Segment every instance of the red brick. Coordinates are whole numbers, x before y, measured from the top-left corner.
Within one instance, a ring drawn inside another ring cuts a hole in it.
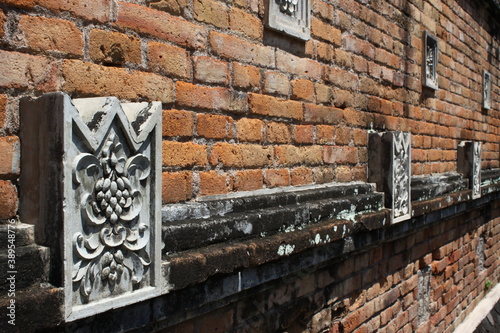
[[[291,133],[289,125],[285,123],[271,122],[269,122],[265,125],[267,125],[267,141],[273,143],[290,143],[291,141]]]
[[[315,47],[316,55],[318,59],[323,61],[329,63],[331,62],[334,56],[334,51],[335,53],[333,46],[330,44],[317,41],[315,41],[314,45]]]
[[[198,21],[213,25],[220,28],[229,28],[229,18],[227,6],[222,3],[217,1],[207,0],[193,0],[194,18]]]
[[[305,104],[304,115],[304,119],[306,122],[317,123],[332,124],[336,124],[341,123],[344,117],[342,110],[333,107],[314,105],[316,104]]]
[[[312,170],[307,168],[296,168],[291,171],[291,183],[293,186],[304,185],[313,183],[313,179]]]
[[[351,35],[348,35],[343,37],[343,41],[344,47],[345,49],[354,53],[363,55],[368,58],[370,59],[374,59],[375,55],[375,50],[374,46],[370,43],[357,38]]]
[[[199,177],[200,175],[200,195],[210,195],[229,193],[232,189],[231,183],[226,174],[220,174],[216,171],[209,171],[207,172],[200,172]]]
[[[262,170],[246,170],[242,171],[235,172],[233,180],[234,188],[235,191],[248,191],[260,189],[263,187],[263,175]]]
[[[254,142],[262,142],[264,139],[264,123],[258,119],[242,118],[236,122],[237,139],[241,142],[241,141]]]
[[[8,136],[4,137],[0,137],[0,175],[19,175],[20,171],[20,142],[18,137],[14,136]]]
[[[264,76],[264,83],[263,90],[267,93],[274,94],[289,95],[291,86],[290,81],[288,76],[284,74],[276,72],[266,72]]]
[[[355,145],[366,146],[368,143],[368,135],[366,130],[358,129],[354,129],[353,135],[354,137],[354,143]]]
[[[338,145],[349,145],[351,142],[353,135],[353,129],[349,127],[338,127],[336,128],[335,139],[335,143]]]
[[[184,11],[188,9],[190,4],[190,1],[186,0],[152,0],[148,2],[151,7],[158,10],[166,11],[173,14],[178,15],[180,15],[184,13]]]
[[[325,80],[334,84],[343,89],[350,90],[355,90],[358,88],[359,80],[358,76],[352,73],[345,70],[332,67],[328,67],[325,71]]]
[[[236,87],[247,89],[250,88],[258,88],[260,85],[261,75],[259,69],[253,66],[248,66],[242,65],[236,62],[233,62],[233,82]]]
[[[113,31],[109,32],[104,30],[96,29],[92,29],[90,32],[89,53],[92,60],[96,62],[100,62],[114,64],[123,64],[127,62],[138,64],[141,64],[142,60],[141,51],[141,41],[137,38]]]
[[[276,54],[276,61],[277,67],[280,71],[288,73],[302,76],[313,79],[320,79],[322,72],[322,66],[317,62],[306,58],[302,58],[280,50],[278,50]]]
[[[148,66],[153,71],[182,78],[191,78],[191,60],[188,52],[182,48],[161,43],[153,42],[148,42],[148,57],[149,61]]]
[[[354,147],[349,147],[341,146],[343,147],[329,146],[325,146],[323,153],[323,159],[325,163],[335,164],[357,164],[357,149]]]
[[[171,173],[165,172],[162,175],[162,197],[163,203],[170,203],[188,200],[192,198],[192,173],[187,171],[181,172],[175,172]]]
[[[314,89],[314,83],[308,80],[300,79],[292,81],[292,99],[305,100],[305,101],[314,102],[315,98]]]
[[[303,116],[302,103],[294,101],[283,100],[270,96],[252,93],[249,93],[249,104],[250,112],[263,115],[278,117],[290,118],[300,120],[304,117]]]
[[[0,196],[3,200],[0,200],[0,219],[6,219],[15,217],[18,207],[18,195],[16,187],[8,180],[0,180]]]
[[[57,13],[65,12],[69,12],[77,16],[90,20],[95,20],[101,22],[107,22],[110,20],[111,12],[111,7],[112,5],[109,0],[90,0],[72,1],[64,0],[66,1],[54,0],[3,0],[4,3],[15,6],[32,9],[36,6],[39,6],[47,8]]]
[[[320,146],[308,146],[298,147],[290,145],[282,145],[280,146],[276,146],[274,150],[277,165],[289,166],[296,165],[318,165],[322,163],[322,150]]]
[[[181,81],[177,81],[176,88],[176,101],[178,105],[196,108],[202,108],[212,110],[243,111],[246,107],[246,99],[238,95],[234,94],[226,88],[216,87],[204,87]]]
[[[275,62],[275,53],[273,48],[252,43],[246,41],[237,37],[223,34],[212,31],[209,36],[210,46],[213,51],[218,55],[229,59],[249,63],[266,67],[273,67]]]
[[[320,184],[332,182],[334,179],[334,172],[332,168],[328,167],[317,167],[312,169],[314,182]]]
[[[193,116],[192,112],[183,111],[175,110],[163,110],[163,136],[175,137],[176,136],[185,137],[189,137],[193,135],[194,123]]]
[[[324,125],[318,125],[317,128],[317,143],[322,144],[332,144],[334,143],[335,133],[335,128],[334,126]]]
[[[210,163],[216,167],[219,163],[225,167],[253,168],[267,166],[272,164],[273,154],[273,148],[268,146],[263,146],[255,144],[241,144],[237,145],[228,143],[216,143],[211,152],[210,159]]]
[[[315,83],[315,92],[317,103],[330,103],[332,99],[333,95],[333,93],[332,88],[327,85],[319,83]]]
[[[163,141],[162,146],[162,164],[165,166],[188,167],[197,166],[201,167],[207,165],[208,162],[207,157],[206,146],[192,143],[184,143],[167,141]]]
[[[165,40],[171,41],[182,46],[186,46],[191,48],[202,49],[206,49],[206,37],[207,33],[205,28],[201,26],[193,24],[183,19],[176,17],[164,12],[159,11],[131,3],[118,2],[118,17],[116,23],[118,26],[132,29],[140,33],[144,33]]]
[[[232,137],[232,118],[227,116],[206,114],[198,114],[196,118],[196,127],[197,135],[207,138],[217,139],[221,139],[228,138]]]
[[[7,95],[1,95],[0,93],[0,129],[4,126],[6,118],[8,98]]]
[[[267,187],[276,187],[289,186],[291,181],[290,177],[290,173],[288,169],[269,169],[265,170],[265,183]]]
[[[259,18],[244,11],[235,7],[231,7],[229,14],[229,18],[230,26],[231,30],[240,32],[252,38],[261,39],[263,34],[263,27],[262,22]]]
[[[63,63],[62,73],[65,80],[64,86],[64,90],[71,93],[77,93],[85,95],[105,96],[107,95],[116,96],[121,99],[136,100],[146,99],[154,101],[160,101],[164,103],[169,103],[173,101],[173,85],[172,80],[158,75],[137,71],[132,74],[126,69],[96,65],[76,60],[69,60]]]
[[[0,87],[9,88],[34,88],[45,92],[58,90],[58,83],[55,74],[57,67],[47,59],[43,57],[14,52],[9,52],[0,50],[0,68],[2,68],[2,74],[0,77]]]
[[[311,125],[295,125],[294,128],[294,141],[299,144],[307,143],[312,144],[314,141],[314,127]]]
[[[199,81],[209,83],[214,83],[227,85],[229,82],[229,64],[226,62],[213,59],[209,57],[203,56],[193,57],[194,63],[194,78]]]
[[[321,21],[313,17],[311,20],[311,34],[314,36],[331,43],[336,46],[340,46],[342,38],[342,32],[331,25]]]
[[[6,22],[6,16],[2,9],[1,11],[0,9],[0,38],[3,38],[5,31],[4,26]]]

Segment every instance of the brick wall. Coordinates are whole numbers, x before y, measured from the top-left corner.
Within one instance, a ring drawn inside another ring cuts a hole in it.
[[[457,147],[462,140],[482,141],[482,169],[500,168],[500,85],[500,48],[498,12],[488,1],[466,0],[417,0],[399,1],[311,0],[311,39],[304,42],[264,28],[265,2],[258,0],[129,0],[58,1],[54,0],[3,0],[0,5],[0,222],[4,222],[19,215],[20,140],[19,99],[62,90],[73,98],[112,95],[124,101],[161,101],[163,106],[163,156],[162,203],[182,203],[202,196],[285,186],[367,180],[369,131],[401,130],[412,133],[412,174],[416,176],[457,171]],[[450,322],[462,320],[484,294],[485,280],[498,283],[498,207],[494,206],[485,219],[482,207],[356,253],[353,257],[336,259],[334,264],[265,286],[215,310],[196,312],[195,318],[184,318],[178,326],[168,323],[173,331],[213,329],[243,331],[280,329],[341,332],[362,331],[450,331]],[[439,90],[433,91],[422,87],[423,36],[426,30],[438,38],[439,62],[437,67]],[[492,74],[492,109],[482,109],[482,70]],[[419,299],[430,299],[425,313],[418,313]],[[428,283],[430,298],[421,295]],[[484,243],[484,256],[475,250]]]
[[[402,130],[412,132],[412,171],[415,175],[456,171],[457,144],[463,140],[483,141],[483,168],[499,168],[498,124],[499,75],[497,22],[488,18],[488,7],[474,1],[390,1],[384,2],[312,0],[311,40],[301,42],[264,28],[264,3],[260,1],[237,1],[232,4],[211,0],[159,1],[91,1],[63,2],[47,0],[18,1],[8,0],[0,5],[1,66],[4,70],[0,83],[0,122],[2,138],[1,165],[7,165],[18,152],[17,135],[19,127],[17,116],[19,98],[61,89],[75,97],[114,95],[124,100],[137,101],[159,100],[164,103],[164,196],[165,203],[187,200],[204,195],[269,187],[367,179],[367,130]],[[422,88],[421,77],[423,34],[426,30],[439,38],[439,90],[433,92]],[[16,167],[0,171],[2,195],[16,198]],[[492,73],[492,110],[482,111],[482,69]],[[15,215],[17,204],[12,198],[1,213],[4,218]]]

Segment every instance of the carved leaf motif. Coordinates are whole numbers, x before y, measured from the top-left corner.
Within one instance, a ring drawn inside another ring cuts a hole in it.
[[[404,216],[409,213],[409,172],[408,167],[410,162],[409,157],[410,148],[409,141],[403,132],[399,132],[394,135],[394,173],[393,177],[394,191],[394,217]]]

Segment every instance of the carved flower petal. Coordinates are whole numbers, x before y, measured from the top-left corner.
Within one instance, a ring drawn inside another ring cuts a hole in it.
[[[109,246],[110,247],[116,247],[121,245],[124,241],[126,237],[126,230],[123,226],[119,226],[121,227],[116,228],[117,233],[115,234],[112,227],[106,227],[101,230],[100,234],[101,238],[105,245]]]
[[[150,230],[146,224],[140,224],[139,227],[133,230],[129,230],[129,234],[124,242],[124,246],[128,249],[133,251],[137,251],[145,247],[148,243],[150,239]]]
[[[81,184],[87,192],[92,192],[95,184],[98,179],[102,177],[103,173],[99,160],[93,155],[87,153],[83,153],[78,155],[73,162],[73,179],[75,183]]]
[[[144,268],[141,260],[137,254],[133,252],[129,251],[128,250],[127,254],[124,259],[124,264],[131,272],[131,278],[133,283],[135,284],[139,283],[142,279],[144,271]]]
[[[73,242],[78,253],[81,258],[90,260],[95,258],[99,256],[102,252],[105,246],[99,241],[99,237],[96,239],[97,234],[92,235],[90,238],[85,239],[84,235],[78,232],[73,235]]]
[[[102,225],[106,220],[106,218],[96,213],[93,207],[94,198],[89,194],[85,194],[82,199],[81,208],[81,214],[84,220],[90,225]]]
[[[136,180],[136,181],[145,179],[149,175],[150,169],[150,161],[145,155],[141,154],[137,154],[129,159],[126,164],[126,170],[129,177]]]
[[[136,191],[131,194],[132,196],[133,197],[127,199],[127,203],[125,206],[125,208],[129,207],[127,213],[120,215],[120,219],[124,221],[130,221],[137,217],[139,214],[141,210],[142,206],[142,197],[139,191]],[[128,206],[130,203],[130,207]]]

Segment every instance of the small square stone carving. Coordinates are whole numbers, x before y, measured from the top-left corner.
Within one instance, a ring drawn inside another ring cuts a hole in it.
[[[310,0],[268,0],[269,4],[267,14],[267,18],[266,22],[268,27],[274,30],[280,31],[297,38],[304,40],[310,40]]]
[[[483,109],[487,110],[491,109],[491,75],[488,71],[484,70],[483,71]]]
[[[52,275],[60,275],[65,293],[64,317],[67,322],[150,298],[160,294],[161,242],[161,103],[122,103],[115,97],[72,99],[64,93],[50,93],[35,100],[25,99],[21,102],[21,114],[22,120],[21,137],[25,148],[23,158],[21,209],[27,222],[35,224],[35,233],[38,242],[51,247]]]
[[[482,147],[481,142],[471,141],[464,141],[466,142],[461,142],[458,148],[458,170],[462,173],[469,178],[469,185],[472,190],[472,199],[481,198],[481,157]]]
[[[385,193],[385,201],[386,207],[391,209],[392,215],[392,223],[403,221],[411,218],[411,200],[410,196],[411,168],[411,160],[410,133],[395,131],[394,132],[376,133],[371,133],[369,137],[369,148],[368,181],[376,184],[377,190]]]
[[[424,35],[424,52],[423,75],[423,86],[436,90],[438,89],[438,78],[437,74],[438,56],[438,41],[436,37],[426,31]]]

